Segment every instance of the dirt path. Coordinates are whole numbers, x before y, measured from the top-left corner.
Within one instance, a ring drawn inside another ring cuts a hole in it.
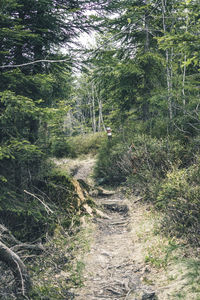
[[[77,300],[101,300],[110,299],[139,300],[156,299],[155,293],[151,287],[145,286],[141,283],[140,278],[142,275],[141,268],[136,265],[134,261],[134,245],[132,235],[129,224],[131,220],[130,212],[131,208],[129,201],[123,197],[120,193],[116,192],[114,195],[99,198],[95,198],[97,203],[104,213],[104,217],[94,218],[95,228],[93,235],[93,242],[91,246],[90,251],[84,258],[85,269],[84,276],[84,287],[77,292],[75,298]],[[79,178],[87,180],[88,172],[88,166],[85,167],[85,164],[81,164],[76,173],[76,178],[79,179]]]
[[[142,285],[140,278],[141,276],[139,267],[134,262],[134,246],[131,232],[129,229],[129,206],[126,199],[124,199],[121,195],[117,193],[111,197],[97,199],[98,203],[102,206],[107,217],[95,219],[96,225],[96,230],[93,237],[93,243],[89,252],[84,261],[86,267],[85,270],[84,282],[85,286],[79,291],[79,295],[74,299],[78,300],[82,300],[86,299],[91,300],[100,299],[98,300],[121,299],[127,300],[146,299],[156,299],[154,291],[148,286]]]

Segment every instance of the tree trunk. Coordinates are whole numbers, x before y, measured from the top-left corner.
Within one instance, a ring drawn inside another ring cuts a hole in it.
[[[98,127],[98,131],[101,131],[101,123],[103,127],[103,129],[106,133],[106,129],[103,118],[102,106],[102,102],[101,99],[97,98],[98,99],[99,113],[99,120]]]
[[[145,52],[148,52],[149,50],[149,16],[148,9],[147,9],[144,17],[145,21],[145,31],[146,35],[145,44]],[[146,6],[148,3],[148,1],[146,0],[145,1]]]
[[[183,74],[182,84],[182,88],[183,106],[184,114],[186,113],[185,110],[186,103],[185,94],[185,87],[186,71],[186,65],[187,57],[185,53],[184,58]],[[185,32],[187,33],[188,32],[189,20],[189,16],[187,10],[186,11],[187,15],[186,16],[186,28]]]
[[[94,90],[94,86],[92,83],[92,124],[94,134],[96,131],[96,122],[95,107],[95,99]]]
[[[167,87],[168,97],[167,95],[168,101],[168,105],[169,115],[170,121],[173,117],[172,104],[172,66],[170,69],[169,51],[167,48],[166,53],[166,63],[167,81]],[[166,32],[166,25],[165,21],[166,13],[166,0],[162,0],[162,11],[163,23],[163,27],[164,35]],[[172,56],[171,54],[171,58],[172,60]]]
[[[183,72],[182,87],[182,95],[183,99],[182,103],[183,101],[183,105],[184,115],[185,113],[185,107],[186,103],[185,96],[185,85],[186,71],[186,62],[187,58],[185,54],[184,59],[184,63]]]

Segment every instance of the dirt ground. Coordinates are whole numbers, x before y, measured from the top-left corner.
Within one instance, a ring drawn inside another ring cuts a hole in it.
[[[134,255],[134,246],[131,229],[131,208],[130,203],[121,193],[117,192],[104,195],[104,197],[96,197],[95,201],[104,214],[100,217],[95,217],[93,220],[95,228],[92,234],[92,238],[93,242],[88,253],[84,258],[84,263],[85,267],[84,274],[84,286],[76,292],[75,300],[93,300],[97,299],[102,300],[117,299],[134,300],[157,299],[153,287],[148,286],[143,284],[140,279],[143,273],[143,265],[136,265]],[[72,170],[76,179],[80,179],[91,182],[90,177],[95,160],[93,159],[87,159],[75,165]]]
[[[147,286],[142,283],[140,279],[143,273],[143,266],[135,264],[134,249],[134,244],[132,238],[132,233],[130,227],[130,211],[128,202],[119,192],[110,197],[100,198],[96,199],[96,200],[105,213],[104,218],[98,218],[94,219],[96,229],[93,234],[93,243],[89,252],[85,257],[84,261],[85,265],[84,280],[84,287],[78,291],[77,300],[82,300],[86,299],[90,300],[101,299],[99,300],[120,299],[132,300],[141,299],[156,299],[155,293],[153,287]]]

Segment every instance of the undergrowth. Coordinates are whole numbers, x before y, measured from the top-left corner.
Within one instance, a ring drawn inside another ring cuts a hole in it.
[[[106,138],[105,133],[100,132],[98,133],[92,133],[74,136],[72,137],[54,137],[52,138],[51,147],[51,151],[52,155],[58,158],[67,157],[75,158],[81,155],[88,154],[95,155],[100,147],[102,143],[105,139]]]
[[[31,298],[35,300],[48,299],[62,300],[65,299],[74,299],[74,291],[83,285],[83,273],[85,266],[83,260],[84,254],[89,251],[90,244],[89,233],[91,230],[89,223],[86,228],[77,229],[73,228],[73,232],[67,231],[61,226],[57,226],[53,237],[49,237],[45,246],[46,249],[44,254],[35,258],[31,265],[31,269],[33,284],[33,288]]]
[[[151,204],[137,202],[133,208],[132,215],[132,235],[134,240],[135,250],[134,257],[137,264],[142,265],[143,273],[141,280],[147,285],[154,285],[159,299],[167,300],[186,299],[184,300],[192,299],[196,300],[200,299],[199,277],[200,273],[199,269],[200,261],[198,257],[199,251],[191,246],[183,239],[167,236],[160,231],[160,222],[162,219],[163,213],[155,210]]]
[[[96,181],[99,183],[114,185],[123,184],[125,188],[134,193],[142,196],[144,201],[151,201],[159,211],[161,209],[164,214],[162,225],[162,229],[172,236],[183,237],[190,243],[196,246],[200,246],[200,204],[199,200],[200,194],[200,169],[199,165],[200,159],[196,145],[192,139],[189,144],[184,144],[183,142],[169,138],[159,139],[142,134],[130,137],[124,142],[122,137],[115,138],[110,141],[105,141],[100,149],[95,170]]]

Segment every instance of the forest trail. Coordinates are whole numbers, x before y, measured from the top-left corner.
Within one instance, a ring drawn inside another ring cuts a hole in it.
[[[92,244],[89,253],[86,254],[83,260],[85,266],[84,275],[84,286],[77,291],[75,291],[76,296],[75,297],[76,300],[105,300],[114,299],[135,300],[156,299],[155,293],[152,287],[144,285],[140,279],[143,275],[144,270],[144,266],[135,262],[135,257],[133,238],[131,228],[131,215],[130,213],[132,209],[130,202],[119,192],[117,191],[113,194],[95,198],[96,203],[100,207],[104,214],[100,217],[93,217],[94,229],[92,233]],[[88,166],[88,160],[84,160],[86,161],[81,163],[74,174],[77,179],[87,180],[87,179],[91,172],[94,161],[90,161]]]

